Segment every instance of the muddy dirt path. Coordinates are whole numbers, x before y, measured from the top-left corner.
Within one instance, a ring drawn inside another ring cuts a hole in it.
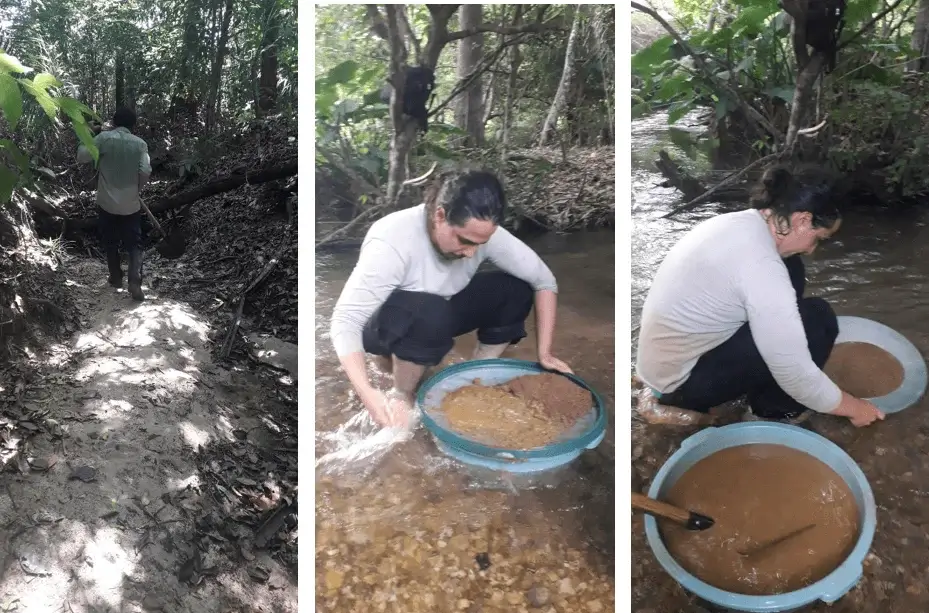
[[[188,305],[146,287],[147,300],[140,304],[107,285],[104,263],[79,259],[67,265],[69,282],[80,311],[81,329],[65,344],[51,345],[18,371],[10,389],[0,389],[0,462],[5,469],[0,475],[0,610],[30,612],[164,611],[206,613],[236,610],[284,612],[297,611],[296,546],[285,556],[287,525],[295,523],[294,513],[275,513],[296,490],[296,433],[291,436],[275,417],[284,409],[266,379],[246,369],[211,363],[208,320]],[[146,280],[159,275],[146,263]]]

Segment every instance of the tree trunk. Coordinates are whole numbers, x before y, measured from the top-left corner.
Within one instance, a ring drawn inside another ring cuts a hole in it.
[[[490,80],[486,89],[482,104],[483,113],[482,118],[482,132],[486,137],[486,125],[492,116],[494,104],[496,103],[495,96],[497,87],[496,82],[496,74],[492,74]]]
[[[929,68],[929,0],[920,0],[915,20],[911,44],[911,48],[915,51],[919,53],[920,57],[912,60],[907,63],[907,69],[911,71],[926,72]]]
[[[222,76],[222,69],[226,53],[230,26],[234,4],[233,0],[226,0],[222,21],[221,31],[213,64],[206,113],[206,120],[205,125],[206,133],[211,133],[214,128],[218,111],[220,91]]]
[[[600,64],[604,90],[604,101],[607,111],[605,124],[600,131],[602,145],[611,145],[615,143],[615,113],[613,105],[615,93],[610,76],[613,72],[614,40],[609,40],[606,29],[608,23],[615,23],[615,7],[610,5],[601,5],[595,10],[597,11],[594,23],[594,40]]]
[[[482,78],[477,76],[459,96],[456,107],[456,125],[468,134],[464,146],[475,147],[483,146],[484,139]],[[482,58],[483,52],[483,33],[459,40],[457,71],[458,80],[464,79],[476,69]],[[464,30],[482,25],[482,4],[467,4],[461,6],[459,17],[460,27]]]
[[[817,50],[797,76],[788,129],[785,141],[785,149],[792,147],[796,141],[804,120],[808,113],[813,87],[825,63],[825,55]]]
[[[416,136],[416,123],[404,117],[402,111],[403,74],[402,68],[407,56],[407,51],[402,39],[402,31],[399,24],[395,5],[385,5],[387,19],[388,41],[390,45],[390,66],[389,77],[394,86],[390,103],[390,113],[393,129],[389,159],[388,182],[386,193],[386,203],[388,207],[396,207],[403,185],[408,156]],[[435,70],[442,51],[449,41],[448,22],[459,6],[433,4],[427,6],[430,16],[429,29],[422,55],[422,65]]]
[[[115,82],[115,106],[118,108],[126,105],[125,92],[125,51],[121,48],[117,51],[116,64],[114,76]]]
[[[264,30],[261,45],[262,50],[260,64],[259,99],[257,113],[259,117],[267,115],[274,111],[277,103],[278,73],[277,41],[278,37],[278,19],[276,7],[276,0],[265,0],[264,7]]]
[[[578,35],[584,5],[578,5],[576,11],[571,31],[568,40],[565,61],[562,76],[552,104],[541,133],[539,141],[540,147],[548,144],[555,132],[557,122],[565,107],[574,71],[574,61]]]
[[[518,43],[510,48],[510,65],[508,78],[502,130],[502,144],[501,159],[505,163],[509,145],[510,133],[510,129],[515,100],[519,66],[521,62],[521,53]],[[513,23],[514,27],[519,26],[522,18],[523,10],[523,5],[516,5],[515,13]]]
[[[183,52],[179,72],[177,88],[177,95],[182,99],[186,101],[190,98],[190,92],[193,73],[191,66],[193,57],[195,57],[198,44],[199,36],[195,21],[197,17],[197,9],[194,2],[190,2],[185,29]]]
[[[89,97],[91,107],[97,107],[98,103],[96,95],[97,72],[96,53],[95,49],[93,47],[90,52],[90,81],[88,97]],[[104,112],[106,112],[106,108],[100,107]]]

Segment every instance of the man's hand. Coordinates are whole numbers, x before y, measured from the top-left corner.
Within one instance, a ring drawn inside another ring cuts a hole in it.
[[[412,422],[413,410],[412,403],[406,398],[399,394],[393,393],[386,393],[372,387],[367,390],[360,397],[367,411],[374,421],[383,427],[406,427]]]
[[[877,420],[883,420],[886,416],[870,402],[862,399],[860,399],[843,392],[842,400],[839,406],[831,413],[834,415],[847,417],[855,427],[860,427],[868,426]]]
[[[564,373],[573,374],[573,372],[566,363],[550,354],[538,355],[539,362],[544,368]]]

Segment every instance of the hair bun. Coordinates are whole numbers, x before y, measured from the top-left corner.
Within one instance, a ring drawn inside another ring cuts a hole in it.
[[[793,173],[784,165],[776,165],[767,169],[763,175],[762,182],[771,199],[775,199],[786,191],[794,178]]]

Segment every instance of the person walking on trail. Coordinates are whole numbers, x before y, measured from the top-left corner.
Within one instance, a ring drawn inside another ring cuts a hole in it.
[[[151,172],[150,159],[146,142],[132,133],[136,120],[136,113],[128,108],[118,108],[112,118],[113,129],[101,132],[94,137],[94,143],[99,152],[96,202],[98,206],[98,224],[107,259],[110,286],[121,289],[123,276],[119,247],[121,242],[128,255],[128,289],[132,298],[137,301],[145,300],[142,289],[141,213],[140,190],[148,180]],[[77,158],[80,163],[92,162],[90,151],[82,145],[78,149]]]
[[[839,333],[837,315],[823,298],[804,296],[806,276],[801,254],[810,254],[839,230],[842,218],[836,204],[839,199],[833,180],[814,167],[793,171],[780,164],[766,170],[747,210],[719,215],[694,227],[667,255],[657,271],[642,311],[636,373],[645,386],[638,409],[646,420],[668,423],[699,423],[711,408],[745,396],[751,408],[750,418],[795,421],[813,411],[847,418],[858,428],[885,417],[872,403],[843,392],[823,371]]]
[[[557,281],[548,267],[534,251],[501,226],[507,205],[503,188],[495,175],[485,171],[445,172],[427,186],[423,204],[389,214],[372,225],[363,241],[358,260],[336,304],[331,320],[330,337],[342,366],[357,395],[373,419],[383,426],[409,426],[412,415],[413,397],[427,367],[437,365],[452,348],[456,337],[476,330],[478,343],[471,359],[496,358],[527,335],[524,322],[535,305],[539,364],[548,369],[571,373],[567,364],[552,355],[557,299]],[[386,392],[374,388],[368,378],[364,355],[371,354],[385,367],[390,363],[394,386]],[[492,262],[501,270],[477,272],[484,259]]]

